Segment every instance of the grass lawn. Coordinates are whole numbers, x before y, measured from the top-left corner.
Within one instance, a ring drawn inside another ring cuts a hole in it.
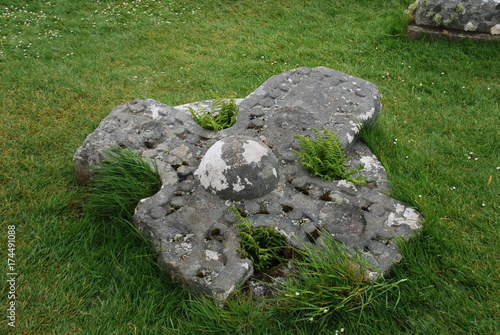
[[[500,44],[465,41],[408,40],[404,35],[405,18],[402,13],[412,0],[358,1],[336,0],[224,0],[36,1],[0,0],[0,158],[0,216],[1,224],[0,252],[3,269],[0,298],[0,333],[49,334],[336,334],[401,334],[497,334],[500,330],[500,248],[498,227],[500,206]],[[161,272],[147,243],[126,225],[90,218],[83,212],[88,186],[77,184],[72,165],[73,153],[113,107],[136,98],[152,98],[173,106],[212,98],[210,90],[221,96],[246,97],[269,77],[300,66],[326,66],[375,83],[381,90],[383,107],[377,126],[366,134],[366,141],[387,169],[392,185],[392,196],[417,208],[426,217],[422,235],[401,247],[405,259],[393,269],[390,280],[402,281],[398,289],[361,311],[332,314],[319,320],[301,321],[300,312],[254,302],[242,293],[235,294],[223,309],[210,302],[191,295]],[[15,328],[9,327],[9,303],[15,302]],[[15,271],[15,285],[7,281]],[[16,259],[9,269],[8,258]],[[15,299],[9,296],[15,287]]]

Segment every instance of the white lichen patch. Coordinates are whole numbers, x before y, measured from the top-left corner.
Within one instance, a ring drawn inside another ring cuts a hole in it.
[[[155,121],[156,120],[160,118],[159,112],[160,108],[160,106],[156,105],[152,105],[150,109],[152,113],[152,117]]]
[[[406,207],[401,204],[395,204],[395,212],[390,213],[386,222],[387,226],[399,226],[403,224],[407,225],[413,229],[420,229],[422,226],[419,213],[415,210],[411,208]]]
[[[346,134],[348,143],[352,143],[354,139],[354,136],[353,136],[348,133]]]
[[[394,213],[390,213],[387,219],[386,223],[387,225],[392,227],[393,226],[399,226],[401,223],[401,219],[396,218],[396,215]]]
[[[339,194],[335,193],[330,193],[330,195],[329,195],[333,202],[338,203],[349,203],[349,201],[348,199],[344,197]]]
[[[476,31],[478,27],[478,26],[472,23],[473,22],[469,22],[465,25],[464,30],[467,31]]]
[[[368,171],[378,170],[378,169],[382,168],[381,164],[379,162],[376,158],[375,156],[364,156],[360,158],[360,160],[363,165],[365,170]]]
[[[357,191],[357,189],[354,184],[345,180],[340,180],[336,182],[338,186],[348,188],[354,190],[352,191]]]
[[[500,35],[500,24],[496,24],[495,26],[491,27],[490,32],[493,35]]]
[[[395,205],[395,212],[399,214],[404,212],[404,211],[406,207],[403,205],[398,203],[396,204]]]
[[[234,191],[239,192],[245,189],[245,187],[246,186],[242,185],[240,176],[237,176],[237,180],[235,184],[234,182],[232,185]]]
[[[420,229],[422,228],[422,224],[421,222],[419,213],[414,209],[412,208],[406,208],[403,214],[403,218],[405,219],[405,223],[413,229]]]
[[[258,163],[263,159],[261,158],[267,155],[268,155],[268,149],[263,146],[257,142],[252,140],[247,140],[247,141],[243,143],[242,148],[243,146],[243,151],[242,155],[245,160],[248,164],[254,163]]]
[[[190,243],[183,242],[179,244],[176,244],[174,247],[174,251],[177,256],[181,258],[185,258],[191,254],[192,250],[192,244]]]
[[[205,252],[206,260],[210,261],[215,260],[213,261],[218,261],[219,259],[219,253],[215,251],[209,250],[205,250]]]
[[[373,118],[373,117],[375,113],[375,108],[372,108],[365,113],[358,116],[358,119],[361,120],[365,121]]]
[[[206,153],[194,175],[198,177],[202,185],[206,188],[211,188],[217,191],[226,190],[229,186],[224,173],[229,167],[222,157],[222,149],[225,142],[219,141],[209,148]]]

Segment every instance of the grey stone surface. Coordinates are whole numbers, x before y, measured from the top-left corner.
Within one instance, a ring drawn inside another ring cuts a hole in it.
[[[289,243],[297,247],[314,242],[320,232],[328,232],[354,250],[363,254],[382,274],[401,259],[401,255],[395,244],[395,238],[409,239],[421,226],[422,218],[417,211],[385,195],[389,190],[385,170],[367,146],[358,140],[360,126],[376,121],[381,107],[378,89],[371,83],[325,67],[309,68],[302,67],[270,78],[246,98],[238,101],[240,110],[235,126],[218,132],[208,131],[197,125],[185,110],[194,104],[171,107],[153,100],[136,100],[115,108],[87,138],[73,157],[77,178],[85,182],[92,177],[92,167],[105,157],[101,152],[113,144],[126,147],[143,156],[153,159],[158,163],[163,184],[161,190],[150,198],[141,200],[135,210],[134,223],[153,246],[160,262],[173,278],[198,291],[224,299],[237,287],[253,275],[253,264],[238,255],[239,241],[234,225],[238,221],[228,207],[235,206],[255,226],[271,226],[286,238]],[[356,186],[343,180],[327,181],[310,175],[298,162],[293,151],[300,147],[296,135],[313,136],[312,128],[336,131],[344,145],[352,168],[361,163],[366,167],[362,172],[369,182],[365,186]],[[203,179],[213,173],[220,178],[220,184]]]
[[[460,30],[452,30],[441,27],[419,26],[413,23],[408,25],[407,32],[409,38],[414,39],[418,39],[424,36],[428,37],[432,39],[442,39],[455,40],[468,39],[481,41],[496,42],[500,41],[500,35],[494,35],[487,33],[483,33],[471,32]]]
[[[273,152],[263,143],[254,139],[235,136],[231,136],[218,141],[208,149],[194,175],[206,189],[223,199],[234,200],[241,200],[257,198],[266,194],[273,190],[279,179],[278,175],[279,163]]]
[[[450,29],[454,29],[471,32],[486,33],[496,35],[500,35],[500,1],[498,0],[419,0],[415,13],[415,23],[420,26],[425,26],[444,27]]]

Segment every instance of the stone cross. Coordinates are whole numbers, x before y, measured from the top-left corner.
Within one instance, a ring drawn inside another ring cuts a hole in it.
[[[275,231],[283,235],[289,244],[299,248],[321,242],[320,233],[327,233],[353,250],[362,254],[373,266],[373,277],[385,272],[402,257],[394,241],[398,238],[408,239],[421,228],[422,218],[417,211],[386,195],[389,191],[386,172],[375,156],[359,138],[360,127],[376,121],[381,109],[380,96],[376,86],[364,80],[324,67],[311,68],[301,67],[270,78],[246,98],[238,100],[239,112],[236,123],[232,127],[216,132],[201,128],[187,111],[193,104],[172,107],[153,100],[136,100],[114,108],[93,133],[89,135],[73,157],[78,180],[87,181],[92,177],[92,167],[105,158],[103,152],[111,146],[125,147],[146,158],[153,159],[160,168],[162,187],[158,193],[140,201],[135,210],[134,223],[158,255],[158,261],[174,279],[195,290],[222,300],[251,277],[254,271],[252,262],[239,255],[240,242],[235,227],[237,220],[229,208],[234,206],[256,227],[274,227]],[[368,181],[366,185],[356,186],[344,180],[330,181],[311,176],[298,161],[294,151],[300,147],[296,135],[313,136],[313,128],[333,130],[338,135],[350,160],[350,168],[363,164],[362,174]],[[210,107],[210,101],[198,103]]]

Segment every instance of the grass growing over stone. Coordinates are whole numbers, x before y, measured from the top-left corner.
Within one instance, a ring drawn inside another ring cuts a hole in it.
[[[4,265],[7,261],[7,225],[16,225],[16,330],[20,333],[53,334],[222,334],[330,334],[344,327],[345,333],[494,334],[500,327],[498,319],[499,251],[498,237],[500,160],[500,94],[498,45],[465,41],[410,41],[400,34],[405,29],[403,11],[412,0],[368,1],[260,1],[240,0],[156,1],[150,0],[91,2],[56,0],[49,2],[2,1],[0,8],[0,86],[1,218],[4,231],[0,244]],[[401,247],[405,258],[394,269],[390,279],[396,281],[406,279],[385,303],[365,307],[361,318],[355,313],[329,319],[326,323],[302,321],[287,310],[276,309],[239,293],[230,299],[225,309],[192,295],[170,280],[158,267],[151,249],[134,231],[111,223],[99,225],[81,213],[88,187],[76,182],[71,160],[75,150],[113,107],[135,98],[152,98],[173,105],[209,99],[204,92],[214,91],[219,96],[246,96],[271,76],[301,66],[327,66],[375,83],[382,93],[383,110],[378,125],[365,134],[365,139],[389,172],[393,196],[417,208],[426,218],[422,235]],[[3,280],[1,306],[6,311],[8,286]],[[0,320],[1,333],[11,331],[4,316]]]
[[[403,279],[396,282],[385,280],[381,277],[377,280],[372,276],[377,276],[372,267],[358,254],[353,253],[346,247],[337,241],[329,234],[321,234],[321,242],[312,247],[296,251],[300,257],[293,258],[294,268],[293,273],[281,283],[276,294],[276,300],[279,304],[279,308],[293,313],[303,321],[319,322],[327,326],[330,319],[346,319],[344,315],[349,313],[358,314],[361,319],[364,309],[373,304],[379,304],[379,308],[386,309],[390,308],[397,309],[398,301],[394,302],[394,306],[389,306],[385,297],[395,293],[389,291],[398,291],[398,285],[407,280]]]
[[[140,200],[152,196],[160,190],[161,186],[161,181],[157,165],[152,161],[152,166],[146,161],[129,150],[118,147],[106,151],[107,158],[99,163],[94,170],[96,175],[93,177],[88,198],[86,201],[85,213],[95,220],[115,221],[116,222],[125,221],[132,222],[132,218],[135,208]]]

